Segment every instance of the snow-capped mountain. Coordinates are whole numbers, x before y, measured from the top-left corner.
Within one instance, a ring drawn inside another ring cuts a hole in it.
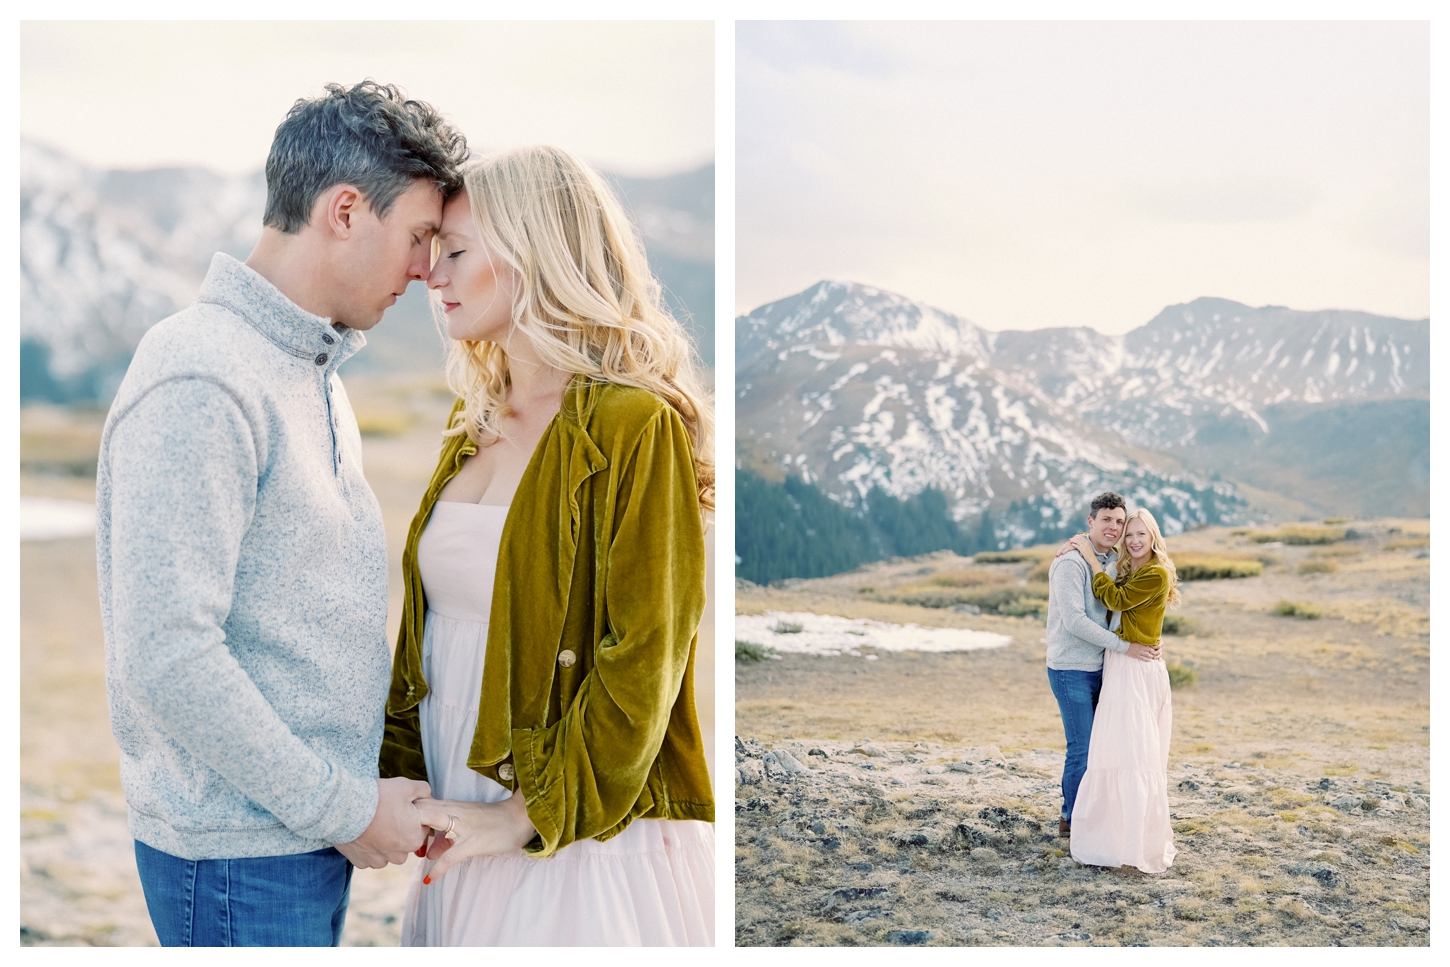
[[[24,139],[20,146],[20,338],[48,351],[50,376],[63,381],[80,380],[99,390],[116,385],[140,336],[153,324],[192,300],[214,252],[222,250],[244,258],[260,234],[265,187],[261,174],[230,179],[201,169],[163,169],[133,172],[92,170],[62,153]]]
[[[1154,508],[1166,530],[1243,519],[1248,506],[1233,483],[1217,479],[1214,465],[1200,461],[1202,436],[1221,438],[1227,421],[1265,437],[1285,404],[1377,400],[1427,394],[1428,324],[1345,312],[1302,313],[1279,308],[1252,309],[1225,300],[1203,299],[1170,309],[1126,336],[1109,337],[1084,328],[999,333],[897,295],[857,284],[825,282],[737,319],[737,444],[741,468],[801,476],[845,504],[857,504],[875,488],[901,498],[933,486],[947,494],[959,522],[990,510],[1002,537],[1015,541],[1043,538],[1075,523],[1088,495],[1111,487]]]
[[[1405,320],[1341,310],[1297,311],[1279,307],[1252,308],[1227,300],[1204,298],[1167,308],[1147,324],[1123,336],[1109,337],[1084,328],[993,333],[991,363],[1030,379],[1060,403],[1141,446],[1167,449],[1192,448],[1200,431],[1231,423],[1242,424],[1253,435],[1270,433],[1269,408],[1286,403],[1312,404],[1427,397],[1429,389],[1429,320]]]
[[[197,167],[109,172],[93,169],[58,150],[22,138],[20,146],[20,326],[23,397],[110,399],[141,336],[149,327],[192,301],[215,251],[245,259],[260,236],[266,190],[263,172],[229,178]],[[713,165],[661,178],[613,178],[648,247],[653,270],[665,286],[670,305],[687,319],[707,361],[713,361]],[[349,370],[438,367],[442,352],[421,285],[414,285],[369,336],[370,349],[349,363]]]

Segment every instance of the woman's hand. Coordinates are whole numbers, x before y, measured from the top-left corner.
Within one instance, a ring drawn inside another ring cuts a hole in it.
[[[1054,555],[1054,559],[1058,558],[1076,549],[1073,541],[1077,538],[1073,538],[1063,543]],[[1078,537],[1086,536],[1081,534]]]
[[[426,799],[419,799],[416,804],[420,815],[434,831],[426,856],[436,863],[423,883],[428,884],[445,873],[458,862],[479,855],[512,853],[520,850],[538,834],[528,817],[522,792],[516,789],[508,800],[492,803]],[[444,836],[451,823],[454,837],[451,841]]]
[[[1102,568],[1097,558],[1096,551],[1087,535],[1083,534],[1078,534],[1069,541],[1070,545],[1079,552],[1091,569],[1094,575],[1100,572]]]

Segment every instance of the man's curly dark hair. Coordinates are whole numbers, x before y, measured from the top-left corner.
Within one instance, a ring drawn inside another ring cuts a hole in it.
[[[469,156],[465,138],[429,104],[407,98],[399,88],[367,79],[348,89],[336,83],[326,85],[326,96],[298,99],[276,131],[265,169],[268,192],[263,224],[292,235],[309,222],[314,203],[322,193],[339,184],[355,185],[379,218],[385,217],[397,198],[421,178],[431,180],[446,199],[462,187],[460,168]]]
[[[1124,497],[1116,492],[1108,491],[1099,495],[1092,500],[1090,507],[1090,517],[1095,519],[1101,509],[1126,509],[1126,501]]]

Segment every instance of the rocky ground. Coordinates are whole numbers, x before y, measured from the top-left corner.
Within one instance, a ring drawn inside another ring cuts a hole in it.
[[[1158,876],[1077,865],[1056,830],[1062,755],[1045,749],[1020,752],[903,742],[737,742],[737,943],[743,945],[815,944],[972,945],[1157,945],[1162,944],[1419,945],[1428,943],[1429,797],[1423,783],[1402,784],[1329,775],[1311,779],[1251,762],[1176,763],[1170,771],[1170,803],[1179,855],[1170,871]]]

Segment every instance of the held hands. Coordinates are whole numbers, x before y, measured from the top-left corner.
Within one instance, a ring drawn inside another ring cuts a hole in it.
[[[520,850],[535,837],[537,831],[528,817],[522,792],[516,789],[510,799],[493,803],[424,799],[418,802],[418,813],[432,830],[432,841],[425,855],[436,863],[424,881],[427,885],[444,874],[456,863],[476,855],[510,853]],[[444,835],[451,825],[454,837],[451,841]]]
[[[1161,645],[1149,645],[1130,641],[1127,652],[1128,656],[1143,661],[1155,661],[1161,657]]]
[[[419,813],[418,800],[427,801],[432,792],[426,782],[397,777],[378,780],[378,804],[373,818],[366,830],[355,840],[334,845],[355,867],[374,869],[405,862],[408,854],[419,849],[425,840],[427,827]]]

